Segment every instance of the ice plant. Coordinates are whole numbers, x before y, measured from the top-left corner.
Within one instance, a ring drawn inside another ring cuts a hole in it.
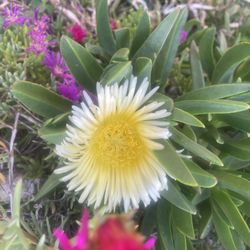
[[[75,102],[79,101],[80,97],[80,91],[81,91],[80,87],[78,87],[74,78],[69,74],[67,76],[65,73],[65,78],[62,83],[58,83],[57,89],[59,94],[74,102]]]
[[[34,12],[34,17],[30,19],[31,26],[30,24],[29,26],[31,30],[29,33],[30,40],[30,45],[27,50],[29,52],[39,55],[46,52],[50,43],[49,44],[48,37],[48,24],[49,18],[47,15],[39,16],[39,11],[37,8]]]
[[[4,17],[3,27],[6,28],[10,26],[11,25],[22,25],[25,23],[26,19],[23,15],[22,10],[18,5],[14,4],[11,3],[10,5],[5,7],[2,13],[2,17],[3,15]]]
[[[82,27],[78,24],[77,23],[75,24],[68,29],[70,30],[68,30],[72,37],[76,42],[81,43],[86,39],[87,35],[88,34],[86,29]]]
[[[126,222],[122,216],[111,216],[106,218],[103,223],[102,223],[90,233],[88,227],[88,214],[87,210],[85,210],[82,217],[80,227],[76,235],[74,244],[72,243],[64,232],[59,228],[54,231],[54,235],[59,242],[60,250],[150,250],[154,247],[156,239],[153,237],[149,238],[145,243],[144,241],[144,237],[135,231],[133,227],[125,225]]]
[[[159,192],[166,187],[167,181],[166,174],[163,167],[158,161],[154,155],[154,151],[163,149],[163,145],[159,143],[156,139],[168,139],[171,134],[168,129],[168,121],[162,120],[171,114],[165,109],[161,108],[165,102],[149,101],[158,89],[157,87],[148,92],[149,84],[147,78],[139,85],[136,77],[132,77],[121,85],[116,84],[104,86],[97,83],[97,98],[99,104],[95,105],[85,91],[84,94],[85,101],[81,103],[81,107],[73,106],[72,116],[70,118],[71,124],[67,126],[67,135],[62,144],[56,146],[56,150],[57,154],[65,159],[65,165],[55,171],[57,174],[64,173],[63,181],[70,181],[67,185],[69,190],[82,191],[79,200],[81,202],[88,200],[88,204],[94,204],[96,208],[104,204],[108,211],[114,210],[117,205],[123,205],[125,211],[131,208],[138,208],[140,202],[142,201],[146,207],[152,200],[156,201],[159,197]]]
[[[49,51],[48,50],[45,54],[44,58],[42,63],[46,66],[55,77],[66,78],[64,77],[68,78],[68,67],[67,67],[63,58],[59,52]]]

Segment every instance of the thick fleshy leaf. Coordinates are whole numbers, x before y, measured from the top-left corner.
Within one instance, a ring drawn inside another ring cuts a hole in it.
[[[194,206],[184,195],[171,181],[168,181],[168,189],[161,192],[161,196],[165,199],[167,200],[177,207],[187,212],[192,214],[196,214],[196,209]]]
[[[100,83],[104,85],[111,85],[115,83],[119,83],[124,79],[128,79],[132,72],[132,66],[130,61],[126,61],[128,62],[122,62],[108,66],[104,72],[103,73]]]
[[[16,98],[20,101],[26,106],[33,112],[46,118],[50,118],[63,113],[67,112],[71,110],[72,103],[68,100],[40,85],[26,81],[21,81],[15,83],[12,88],[12,92]]]
[[[174,228],[173,229],[173,234],[175,250],[187,250],[187,244],[185,235],[181,233],[178,229]]]
[[[230,173],[223,171],[216,171],[214,170],[210,172],[217,177],[218,183],[221,188],[225,188],[229,190],[233,191],[245,197],[250,200],[250,181],[242,177],[240,172]]]
[[[129,48],[130,44],[130,32],[128,28],[121,28],[123,29],[119,29],[115,30],[115,31],[116,45],[117,50],[123,48]]]
[[[134,75],[138,77],[137,82],[142,82],[144,78],[148,78],[149,82],[151,82],[151,75],[152,67],[152,63],[151,59],[144,57],[141,57],[137,58],[134,64],[133,71],[134,71]]]
[[[191,44],[190,55],[191,68],[192,78],[192,89],[195,90],[206,87],[205,86],[205,83],[204,78],[203,71],[200,59],[199,50],[194,40]]]
[[[181,109],[175,108],[174,109],[171,119],[175,121],[176,121],[189,125],[193,126],[200,127],[204,128],[205,126],[201,121],[194,116],[187,112]]]
[[[225,98],[238,95],[250,91],[250,84],[248,83],[234,83],[230,84],[218,84],[206,87],[188,92],[177,99],[180,100],[211,100],[216,99]]]
[[[249,246],[250,246],[250,232],[249,228],[244,219],[239,211],[228,194],[224,192],[216,190],[213,190],[213,198],[223,211],[241,237],[244,242]]]
[[[150,19],[146,11],[145,13],[144,11],[143,15],[142,15],[138,25],[137,28],[134,38],[131,45],[130,52],[130,57],[132,57],[135,53],[142,45],[149,35],[150,33]]]
[[[97,62],[95,58],[91,55],[89,51],[78,43],[68,37],[62,36],[60,43],[60,49],[68,67],[78,83],[82,85],[90,91],[95,92],[96,87],[96,83],[99,79],[103,71],[101,66]]]
[[[176,107],[184,110],[190,113],[195,115],[202,114],[217,114],[234,113],[243,111],[249,109],[249,105],[245,103],[236,101],[226,100],[183,100],[185,101],[180,101],[176,102]]]
[[[186,185],[193,186],[198,186],[197,182],[195,180],[190,171],[187,167],[184,162],[173,147],[168,141],[164,141],[160,142],[164,145],[164,149],[155,151],[155,156],[156,156],[158,160],[165,169],[168,175],[172,178]]]
[[[110,61],[112,65],[113,64],[121,62],[126,62],[128,61],[129,49],[127,48],[122,48],[115,52],[114,54],[111,59]]]
[[[213,222],[220,241],[225,248],[225,249],[230,250],[237,250],[233,240],[232,235],[229,228],[226,223],[222,220],[221,219],[213,209],[212,217],[213,215]]]
[[[250,44],[248,43],[242,43],[237,45],[236,45],[226,51],[224,55],[220,58],[219,62],[215,65],[215,69],[213,73],[212,80],[212,82],[217,83],[226,82],[232,77],[237,66],[243,61],[250,56]]]
[[[249,127],[250,121],[250,110],[245,110],[247,111],[239,112],[241,113],[223,115],[217,115],[215,116],[216,118],[217,119],[224,122],[237,129],[250,133],[250,125]]]
[[[169,112],[171,112],[173,110],[174,104],[172,99],[167,96],[157,92],[152,98],[153,101],[161,102],[165,102],[164,103],[162,107],[163,108],[167,110]]]
[[[183,30],[184,25],[186,21],[188,13],[187,8],[184,8],[180,10],[180,11],[177,18],[174,22],[174,26],[171,28],[170,32],[167,36],[167,38],[156,59],[154,63],[153,68],[152,77],[154,81],[159,82],[159,86],[164,86],[166,83],[167,79],[172,67],[173,62],[177,52],[177,50],[181,40],[181,33]]]
[[[187,237],[191,239],[195,239],[194,227],[193,226],[192,216],[191,214],[180,209],[176,207],[172,206],[172,214],[174,223],[177,229],[183,234]]]
[[[181,10],[177,9],[167,16],[158,26],[149,36],[142,45],[137,51],[133,57],[133,60],[135,60],[139,57],[147,57],[154,61],[155,57],[159,52],[164,44],[170,32],[176,21],[180,11]]]
[[[215,28],[207,28],[204,33],[199,42],[199,52],[202,65],[202,67],[210,78],[211,78],[214,69],[215,61],[213,51],[214,47],[215,33],[216,32]]]
[[[109,13],[108,12],[107,0],[97,0],[96,3],[96,19],[97,35],[99,43],[103,49],[104,49],[107,54],[111,55],[115,52],[116,48],[116,44],[115,41],[110,25]]]
[[[200,235],[199,237],[200,239],[204,239],[209,233],[211,229],[212,221],[212,214],[210,205],[208,200],[206,200],[206,201],[202,203],[200,207],[199,206],[200,217],[198,221],[198,227]]]
[[[171,205],[165,200],[163,199],[158,202],[157,211],[157,227],[159,235],[160,240],[162,244],[162,248],[165,250],[175,250],[172,235],[172,231],[171,226],[172,222],[171,209]]]
[[[197,156],[214,164],[221,166],[223,166],[223,164],[219,157],[201,145],[190,139],[182,133],[175,128],[172,127],[170,130],[172,134],[171,139],[186,149],[190,152]]]
[[[211,174],[204,170],[191,160],[185,160],[185,164],[187,165],[193,176],[196,180],[199,186],[202,187],[206,188],[210,188],[216,185],[217,183],[217,179]]]

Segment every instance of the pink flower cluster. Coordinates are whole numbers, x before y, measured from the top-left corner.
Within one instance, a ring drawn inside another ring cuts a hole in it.
[[[150,250],[154,247],[156,239],[155,237],[151,237],[145,242],[143,236],[127,226],[120,216],[110,216],[101,224],[97,228],[92,231],[94,232],[89,232],[88,225],[88,220],[89,215],[87,210],[85,210],[82,217],[80,227],[76,235],[74,244],[73,245],[67,236],[61,229],[57,229],[54,231],[54,235],[59,242],[60,246],[60,250]]]
[[[68,31],[71,35],[74,40],[79,43],[80,43],[84,42],[87,37],[88,33],[86,29],[80,26],[79,24],[75,23],[75,24],[71,26],[68,30]]]
[[[55,52],[47,50],[45,54],[43,61],[43,63],[50,71],[53,76],[58,80],[57,85],[57,89],[60,95],[61,95],[74,102],[75,102],[79,101],[80,97],[80,93],[81,89],[78,87],[74,78],[69,72],[68,68],[65,63],[64,60],[59,52]]]

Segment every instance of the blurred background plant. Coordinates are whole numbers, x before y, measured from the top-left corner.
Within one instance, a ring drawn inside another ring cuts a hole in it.
[[[78,43],[64,37],[61,41],[61,51],[70,70],[64,71],[75,77],[77,86],[91,91],[91,83],[102,78],[103,83],[121,80],[124,75],[129,75],[131,71],[150,76],[153,82],[161,85],[161,92],[171,98],[168,104],[174,113],[172,118],[173,130],[172,144],[178,149],[185,148],[184,152],[193,156],[193,160],[184,162],[196,175],[199,186],[194,188],[181,183],[170,182],[169,190],[158,203],[138,211],[134,219],[145,236],[157,231],[158,241],[157,249],[232,249],[236,250],[247,249],[249,232],[250,199],[249,194],[249,132],[249,110],[239,112],[250,103],[249,86],[250,75],[249,71],[250,11],[250,1],[219,0],[215,1],[147,1],[140,0],[126,1],[114,0],[109,1],[110,23],[117,45],[116,49],[110,53],[96,30],[96,13],[94,1],[82,0],[64,1],[54,0],[33,1],[12,1],[23,10],[24,16],[35,18],[34,10],[39,6],[39,19],[48,15],[46,37],[49,52],[58,52],[61,36],[66,34]],[[48,48],[37,54],[27,50],[38,37],[30,35],[33,25],[28,23],[23,25],[12,25],[0,31],[0,219],[0,245],[5,249],[51,249],[46,246],[54,246],[53,229],[59,226],[73,237],[83,206],[77,203],[77,194],[66,191],[65,187],[52,172],[61,163],[53,152],[54,144],[62,139],[71,101],[53,95],[58,91],[57,85],[65,83],[54,74],[44,62]],[[175,11],[177,7],[186,7],[188,11],[187,22],[183,13],[178,16],[178,22],[166,37],[165,51],[158,60],[150,58],[146,64],[136,65],[131,59],[140,47],[133,41],[138,40],[138,32],[145,32],[141,39],[141,45],[164,17]],[[74,70],[73,51],[67,55],[68,45],[79,49],[76,44],[82,44],[88,49],[87,53],[95,57],[99,65],[94,76]],[[47,95],[56,100],[51,105],[55,104],[62,107],[55,118],[52,108],[50,115],[41,101],[38,106],[36,101]],[[210,159],[217,155],[224,164],[224,170],[197,156],[201,153]],[[173,35],[185,31],[187,36],[180,45]],[[152,71],[152,63],[165,62],[166,58],[170,58],[167,64]],[[197,111],[196,102],[203,103],[208,110]],[[16,184],[16,179],[24,177],[24,188],[21,196],[21,184]],[[1,11],[10,6],[9,1],[2,1],[0,7]],[[238,113],[230,114],[238,105],[229,101],[239,101]],[[109,74],[112,68],[121,72],[115,75]],[[36,82],[40,85],[26,85],[24,81]],[[206,155],[204,148],[208,148],[214,156]],[[214,111],[210,108],[216,103],[220,104]],[[15,81],[22,81],[15,85],[14,91],[10,92]],[[1,15],[0,20],[4,22],[5,16]],[[186,145],[191,144],[197,152]],[[34,95],[35,100],[26,97]],[[16,194],[12,195],[16,186]],[[149,18],[145,13],[147,9]]]

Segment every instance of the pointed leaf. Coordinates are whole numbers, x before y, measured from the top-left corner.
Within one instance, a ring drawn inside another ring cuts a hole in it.
[[[181,10],[177,9],[167,16],[158,26],[150,35],[143,44],[137,51],[135,55],[133,56],[133,60],[135,60],[139,57],[147,57],[154,61],[155,57],[159,52],[164,44],[173,26],[176,21],[180,11]]]
[[[110,55],[111,55],[115,52],[116,48],[116,44],[114,39],[110,25],[109,15],[108,11],[107,0],[97,0],[96,3],[96,19],[97,35],[99,43],[104,50]]]
[[[194,40],[191,44],[190,55],[191,68],[192,78],[192,89],[195,90],[206,87],[205,86],[205,83],[203,73],[203,71],[200,59],[199,50]]]
[[[82,85],[90,91],[95,92],[96,87],[96,83],[99,79],[102,73],[102,68],[97,62],[95,58],[91,55],[89,51],[78,43],[69,38],[70,37],[62,36],[60,43],[60,49],[68,67],[69,67],[70,71],[76,79],[78,83]]]
[[[165,169],[168,175],[172,178],[186,185],[192,186],[196,186],[198,185],[191,173],[183,161],[177,153],[171,144],[167,141],[160,142],[164,145],[164,149],[155,151],[155,156],[156,156],[158,160]]]
[[[234,113],[242,111],[249,109],[249,105],[245,103],[236,101],[224,100],[183,100],[185,101],[180,101],[176,102],[176,107],[184,110],[190,113],[195,115],[202,114],[219,114],[230,113]]]
[[[248,43],[243,43],[236,45],[226,51],[224,55],[220,58],[219,62],[216,64],[215,69],[213,73],[212,80],[215,83],[226,82],[232,77],[237,66],[248,57],[250,56],[250,44]]]
[[[119,29],[115,30],[115,34],[116,42],[116,49],[118,50],[122,48],[129,48],[130,44],[130,32],[128,28],[121,28],[123,29]]]
[[[144,57],[141,57],[137,58],[134,64],[134,69],[133,67],[134,75],[138,77],[137,82],[142,82],[144,78],[148,78],[149,82],[151,82],[151,77],[152,65],[152,61],[148,58]]]
[[[177,188],[171,181],[168,181],[168,189],[161,192],[161,196],[165,199],[167,200],[177,207],[187,212],[192,214],[196,214],[196,209],[192,204]]]
[[[201,121],[194,116],[187,112],[182,110],[183,109],[174,108],[174,109],[171,119],[172,117],[172,120],[176,121],[189,125],[193,126],[200,127],[204,128],[205,126]]]
[[[171,139],[192,153],[214,164],[221,166],[223,166],[223,164],[219,157],[201,145],[190,139],[182,133],[175,128],[173,126],[170,130],[172,134]]]
[[[20,101],[32,111],[46,118],[54,117],[54,116],[70,111],[72,103],[68,100],[64,98],[42,86],[37,84],[25,81],[21,81],[15,83],[12,88],[12,92],[16,98]]]

